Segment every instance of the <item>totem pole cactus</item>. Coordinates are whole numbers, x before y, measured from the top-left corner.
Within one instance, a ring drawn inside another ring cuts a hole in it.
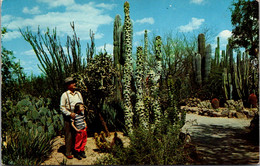
[[[136,107],[136,111],[138,115],[140,124],[142,127],[147,128],[148,124],[149,117],[148,112],[146,112],[144,103],[143,94],[143,86],[144,80],[143,82],[144,70],[143,72],[144,61],[143,50],[141,46],[137,47],[137,62],[136,73],[136,83],[137,95],[136,93],[137,98]]]
[[[152,73],[151,78],[152,80],[153,78],[153,84],[151,88],[151,94],[154,100],[152,103],[152,107],[154,112],[155,118],[155,124],[159,123],[161,119],[161,111],[160,104],[159,99],[160,101],[159,94],[159,80],[161,76],[162,64],[162,53],[161,48],[162,44],[161,37],[159,36],[157,36],[156,39],[155,57],[157,62],[156,69],[157,69],[156,73]]]
[[[132,24],[130,19],[129,10],[130,7],[128,2],[126,1],[124,4],[124,11],[125,15],[124,26],[124,30],[125,50],[125,55],[124,74],[123,78],[124,86],[123,92],[124,98],[124,106],[125,122],[128,133],[131,134],[133,130],[133,108],[131,102],[131,82],[133,70],[132,61],[132,29],[131,31]]]

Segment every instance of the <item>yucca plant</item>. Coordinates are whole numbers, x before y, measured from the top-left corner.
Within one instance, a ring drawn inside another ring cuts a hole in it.
[[[45,133],[39,133],[39,132],[35,134],[32,133],[27,130],[21,130],[20,132],[12,133],[8,133],[7,145],[6,146],[2,146],[2,154],[3,164],[10,165],[38,165],[42,163],[50,154],[52,152],[53,146],[54,141]]]

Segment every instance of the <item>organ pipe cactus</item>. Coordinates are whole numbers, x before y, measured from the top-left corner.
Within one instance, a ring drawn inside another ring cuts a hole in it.
[[[136,111],[139,116],[139,119],[140,125],[144,127],[145,128],[147,128],[148,124],[149,117],[148,116],[146,111],[145,110],[144,102],[143,97],[143,77],[144,73],[143,69],[144,63],[143,50],[141,46],[137,47],[137,59],[136,76],[136,82],[137,92],[136,97],[137,95]]]
[[[197,84],[201,85],[202,81],[201,70],[201,54],[197,53],[196,52],[194,57],[193,55],[193,67],[195,71],[195,79],[197,83]]]
[[[196,53],[194,53],[193,62],[193,66],[195,77],[196,83],[200,86],[206,81],[208,80],[209,75],[211,67],[211,46],[208,44],[206,47],[205,39],[205,35],[203,34],[199,34],[198,37],[198,52]]]
[[[124,26],[124,30],[125,50],[125,55],[124,74],[124,79],[123,77],[124,84],[124,88],[123,92],[124,98],[124,106],[125,122],[128,133],[131,134],[133,130],[133,108],[131,102],[131,82],[133,70],[132,61],[132,33],[131,26],[132,28],[129,12],[129,8],[130,6],[128,2],[126,1],[124,4],[124,11],[125,15]]]

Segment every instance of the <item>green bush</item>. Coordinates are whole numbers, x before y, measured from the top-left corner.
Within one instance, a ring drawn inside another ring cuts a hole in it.
[[[113,165],[165,165],[182,164],[186,164],[186,155],[184,151],[184,146],[183,142],[179,137],[180,130],[181,124],[176,123],[176,125],[171,125],[171,123],[165,120],[156,126],[148,129],[138,128],[134,129],[133,134],[129,136],[130,140],[130,145],[123,149],[116,147],[112,149],[112,153],[103,157],[97,159],[95,164],[108,165],[106,164]]]
[[[2,145],[2,156],[3,164],[10,165],[38,165],[46,159],[52,151],[54,141],[53,143],[52,139],[45,133],[33,133],[27,130],[22,130],[19,132],[15,133],[11,133],[11,132],[7,134],[7,145]]]

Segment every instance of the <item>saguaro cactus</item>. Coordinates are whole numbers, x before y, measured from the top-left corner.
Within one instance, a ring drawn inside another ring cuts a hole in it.
[[[131,26],[132,28],[129,12],[130,4],[126,1],[124,4],[124,11],[125,15],[124,26],[124,30],[125,50],[125,55],[124,74],[124,79],[123,77],[124,84],[124,88],[123,92],[124,98],[124,105],[125,123],[129,134],[131,134],[133,130],[133,108],[131,102],[131,82],[133,70],[132,61],[132,35]]]

